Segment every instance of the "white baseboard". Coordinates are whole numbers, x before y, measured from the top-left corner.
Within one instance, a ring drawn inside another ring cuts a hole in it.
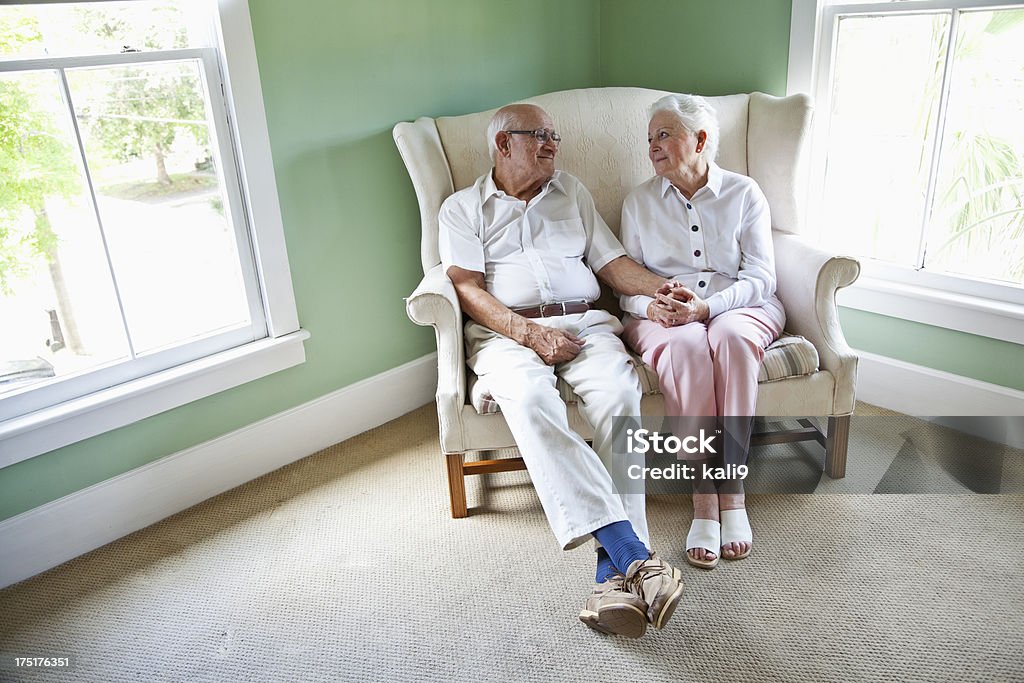
[[[16,583],[154,523],[216,495],[398,417],[433,400],[436,389],[436,352],[207,442],[179,452],[0,522],[0,588]]]
[[[1024,392],[1017,390],[865,352],[858,351],[859,358],[857,388],[857,400],[910,415],[925,417],[950,427],[1019,448],[1024,447],[1024,404]],[[1007,416],[998,425],[980,418],[994,416]]]

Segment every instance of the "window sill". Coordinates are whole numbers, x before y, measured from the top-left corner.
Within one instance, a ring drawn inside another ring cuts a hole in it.
[[[303,342],[310,336],[308,331],[301,330],[273,339],[264,339],[38,411],[0,423],[0,468],[4,467],[129,424],[304,362],[305,356]]]
[[[878,277],[862,276],[855,284],[841,291],[837,300],[840,306],[869,312],[1024,345],[1024,305],[952,292],[918,285],[896,282]]]

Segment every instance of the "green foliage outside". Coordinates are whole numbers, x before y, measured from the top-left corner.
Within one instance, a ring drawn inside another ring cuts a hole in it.
[[[943,258],[955,262],[970,253],[989,258],[1001,256],[1004,272],[987,274],[1020,283],[1024,280],[1024,167],[1019,141],[1012,141],[991,132],[981,125],[971,124],[961,130],[947,129],[942,162],[943,171],[938,182],[928,260]],[[997,11],[962,17],[955,47],[954,85],[968,86],[976,103],[992,97],[1002,99],[1003,93],[993,88],[989,73],[992,69],[992,56],[984,52],[992,40],[1024,25],[1024,11]],[[945,50],[939,47],[934,55],[934,71],[928,85],[928,108],[922,111],[919,121],[923,140],[930,140],[929,122],[934,121],[933,108],[937,107]],[[937,18],[933,24],[933,46],[945,46],[945,29]],[[920,172],[926,174],[927,156],[922,152]],[[1024,69],[1018,68],[1018,78],[1024,75]],[[983,26],[976,20],[983,19],[988,17]]]
[[[169,197],[179,196],[185,193],[200,192],[218,188],[218,180],[215,175],[202,173],[169,174],[172,184],[130,182],[103,186],[103,192],[104,196],[131,201],[156,202]]]
[[[122,161],[151,157],[155,163],[154,170],[157,182],[169,186],[173,182],[166,170],[165,161],[178,135],[183,129],[191,132],[200,146],[206,146],[205,117],[204,106],[194,71],[176,64],[105,69],[110,78],[103,94],[79,110],[79,119],[89,128],[91,135],[112,158]]]
[[[57,126],[59,108],[49,106],[58,93],[55,79],[41,71],[22,77],[16,74],[0,76],[0,293],[11,295],[13,281],[29,272],[40,259],[53,263],[58,241],[46,214],[45,200],[77,196],[85,189],[68,133]],[[69,82],[80,105],[77,115],[91,153],[101,151],[117,162],[152,157],[156,182],[170,188],[175,181],[165,168],[165,158],[182,130],[194,136],[200,148],[208,145],[200,83],[190,62],[76,70],[68,72]],[[69,35],[55,37],[57,41],[76,41],[77,49],[87,51],[116,51],[126,40],[133,49],[167,49],[187,46],[187,36],[172,7],[150,12],[81,7],[71,10],[75,20],[62,27]],[[37,18],[31,11],[6,7],[0,21],[0,54],[13,55],[39,50],[43,39]],[[118,195],[163,193],[120,187]],[[195,189],[197,180],[189,180],[181,190]]]
[[[37,107],[38,96],[30,90],[31,83],[23,84],[12,78],[0,78],[0,293],[11,294],[11,280],[24,274],[40,258],[51,260],[56,247],[56,238],[46,213],[45,200],[49,197],[69,197],[81,191],[81,182],[71,151],[49,113]],[[12,25],[0,25],[0,44],[34,38],[34,29],[27,21]],[[33,213],[33,229],[29,232],[22,231],[26,210]]]
[[[191,65],[173,64],[158,64],[103,69],[99,87],[77,113],[94,138],[112,158],[122,161],[153,157],[157,182],[167,186],[173,183],[165,167],[165,160],[177,136],[184,131],[191,132],[200,147],[208,145],[205,124],[205,110],[197,75]],[[188,42],[184,29],[148,13],[142,26],[132,24],[123,17],[101,9],[85,8],[78,13],[78,31],[96,37],[105,45],[117,45],[125,36],[142,35],[143,44],[123,46],[133,49],[165,49],[186,47]],[[88,72],[76,74],[87,84],[90,80]]]

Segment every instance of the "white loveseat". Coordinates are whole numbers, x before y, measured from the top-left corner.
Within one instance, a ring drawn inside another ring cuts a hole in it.
[[[755,435],[755,444],[814,439],[825,447],[824,471],[834,478],[844,477],[850,415],[854,408],[857,358],[847,345],[838,320],[835,291],[854,282],[859,274],[859,262],[813,249],[800,240],[801,215],[797,189],[801,157],[812,113],[809,98],[799,95],[783,98],[754,93],[707,98],[719,116],[721,135],[718,162],[722,167],[754,177],[766,195],[772,212],[779,297],[787,311],[786,333],[804,337],[817,351],[817,363],[782,378],[759,382],[757,415],[801,417],[799,428]],[[415,323],[435,327],[438,355],[438,386],[436,396],[442,454],[446,456],[452,516],[467,515],[464,475],[506,471],[523,468],[521,458],[467,460],[464,454],[514,447],[514,442],[501,413],[481,413],[470,398],[474,379],[465,364],[462,312],[452,284],[441,270],[438,248],[438,211],[445,197],[469,185],[491,167],[484,134],[494,110],[454,117],[424,118],[395,125],[393,135],[417,193],[422,223],[421,259],[425,278],[407,300],[407,313]],[[600,88],[556,92],[528,99],[550,113],[563,139],[556,166],[577,176],[593,194],[598,210],[617,235],[623,199],[630,190],[653,174],[646,152],[647,109],[666,92],[634,88]],[[653,372],[636,358],[645,392],[642,404],[644,414],[663,414],[664,406]],[[560,387],[569,402],[569,423],[589,440],[591,431],[572,403],[571,388]],[[614,298],[606,295],[601,301],[614,309]],[[777,367],[793,365],[786,360]]]

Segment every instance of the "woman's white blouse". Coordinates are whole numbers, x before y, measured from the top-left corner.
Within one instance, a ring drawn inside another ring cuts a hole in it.
[[[625,199],[622,211],[621,240],[629,256],[660,276],[682,282],[707,302],[712,317],[731,309],[764,305],[775,294],[776,284],[769,207],[761,190],[752,178],[722,169],[711,161],[708,173],[708,183],[688,199],[666,179],[656,176],[637,187]],[[646,296],[620,296],[622,310],[640,318],[647,318],[646,309],[653,298]]]

